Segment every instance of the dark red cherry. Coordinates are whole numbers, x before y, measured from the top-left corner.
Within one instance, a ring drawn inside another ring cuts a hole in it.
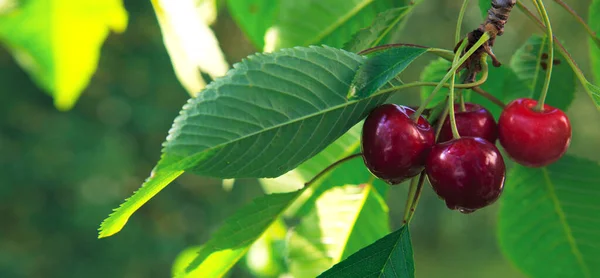
[[[448,208],[458,210],[464,213],[469,213],[489,205],[496,201],[502,192],[505,179],[505,162],[495,145],[481,138],[468,137],[456,139],[435,145],[428,156],[425,168],[429,180],[435,192],[445,201]]]
[[[434,131],[426,119],[420,116],[416,124],[410,117],[415,112],[412,108],[391,104],[385,104],[374,109],[365,120],[362,132],[362,139],[361,144],[364,161],[368,169],[377,177],[391,184],[397,184],[420,173],[423,169],[427,155],[435,140]]]
[[[502,113],[499,120],[499,139],[501,144],[512,159],[520,164],[532,167],[540,167],[548,165],[559,159],[567,151],[571,138],[571,126],[567,115],[561,110],[545,104],[542,112],[534,109],[538,102],[532,99],[521,98],[509,103],[505,108]]]
[[[480,105],[471,103],[465,103],[465,111],[460,111],[460,105],[457,104],[454,106],[457,129],[461,136],[470,137],[480,137],[494,144],[498,136],[497,125],[491,113],[486,109]],[[438,140],[438,142],[445,142],[453,139],[453,137],[449,117],[447,117],[442,127]]]

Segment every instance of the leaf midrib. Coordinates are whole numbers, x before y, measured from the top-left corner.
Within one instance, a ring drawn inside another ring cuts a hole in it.
[[[553,205],[554,209],[557,214],[559,219],[560,225],[562,227],[572,252],[575,257],[577,262],[580,266],[583,273],[587,277],[591,277],[589,268],[585,262],[582,254],[578,247],[576,240],[572,233],[571,229],[567,221],[566,216],[563,210],[557,195],[555,191],[555,186],[552,182],[547,168],[543,168],[542,171],[547,189],[548,195]]]
[[[345,23],[359,12],[365,7],[373,2],[375,0],[364,0],[361,4],[357,5],[345,15],[341,17],[327,28],[325,29],[311,40],[311,38],[300,45],[311,45],[319,42],[328,35]]]

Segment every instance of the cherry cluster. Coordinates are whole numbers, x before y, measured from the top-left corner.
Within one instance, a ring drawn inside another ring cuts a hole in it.
[[[361,144],[364,162],[371,173],[390,184],[398,184],[421,173],[424,169],[435,192],[445,201],[448,208],[465,213],[469,213],[489,205],[498,199],[503,189],[506,172],[505,162],[495,143],[498,139],[509,157],[518,163],[530,167],[543,167],[556,161],[565,153],[570,143],[571,135],[571,128],[569,120],[565,113],[559,109],[546,105],[539,109],[536,100],[522,98],[513,101],[505,107],[497,124],[491,113],[479,104],[465,103],[464,107],[455,104],[455,122],[460,138],[454,138],[449,118],[443,122],[438,136],[428,121],[419,115],[417,119],[413,108],[392,104],[384,104],[374,109],[364,122]]]

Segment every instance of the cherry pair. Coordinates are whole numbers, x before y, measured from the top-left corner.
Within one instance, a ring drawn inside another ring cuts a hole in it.
[[[463,137],[454,140],[448,118],[443,124],[437,144],[435,144],[435,132],[425,118],[421,117],[415,120],[411,119],[416,111],[407,107],[391,104],[385,104],[372,111],[365,121],[363,129],[362,142],[363,157],[366,165],[373,174],[391,184],[398,184],[418,174],[425,168],[428,177],[433,188],[440,197],[445,200],[448,207],[467,213],[486,206],[494,202],[501,194],[505,177],[505,165],[502,156],[494,144],[499,135],[501,143],[514,160],[524,165],[538,167],[552,163],[563,155],[569,144],[571,131],[568,119],[562,111],[545,105],[542,112],[535,111],[536,101],[528,99],[518,99],[507,106],[503,112],[497,126],[490,112],[478,105],[466,104],[462,112],[457,104],[455,116],[458,133]]]

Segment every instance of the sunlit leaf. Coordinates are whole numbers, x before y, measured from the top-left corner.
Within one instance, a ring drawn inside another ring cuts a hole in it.
[[[532,91],[532,98],[537,99],[541,93],[545,78],[546,73],[548,49],[548,40],[544,37],[537,35],[532,35],[524,45],[519,48],[512,58],[510,65],[518,77],[525,82]],[[553,72],[548,94],[546,99],[546,103],[555,107],[566,110],[572,102],[575,96],[577,83],[575,74],[566,61],[557,51],[555,51]]]
[[[100,49],[110,30],[117,32],[124,32],[127,24],[127,15],[121,0],[63,0],[57,1],[45,0],[22,1],[21,5],[0,16],[0,40],[9,48],[16,60],[30,75],[35,82],[42,88],[53,95],[55,106],[61,110],[67,110],[71,108],[88,84],[97,67],[100,54]]]
[[[296,46],[303,46],[319,44],[324,44],[334,47],[342,47],[355,32],[371,24],[377,14],[398,5],[394,0],[331,0],[327,1],[317,0],[306,0],[302,1],[292,0],[282,0],[280,6],[278,15],[274,25],[268,30],[266,35],[267,39],[265,49],[267,51]]]
[[[280,1],[266,0],[227,0],[227,5],[232,16],[237,23],[257,49],[262,50],[265,44],[265,35],[268,28],[274,25],[279,9]]]
[[[161,28],[165,45],[169,53],[176,74],[180,82],[190,95],[195,96],[206,85],[200,71],[210,74],[213,79],[224,75],[229,68],[216,38],[208,24],[216,12],[214,5],[208,7],[213,9],[212,15],[209,11],[203,13],[201,8],[206,6],[199,6],[195,0],[181,0],[177,1],[165,0],[151,0]],[[215,3],[205,0],[201,3]]]
[[[391,30],[398,26],[401,21],[408,15],[411,10],[411,7],[402,7],[390,9],[379,14],[371,25],[367,28],[362,29],[353,35],[352,39],[344,45],[344,49],[353,52],[357,52],[379,45],[380,43]]]
[[[371,184],[362,184],[361,186],[351,185],[331,189],[320,197],[311,213],[304,218],[299,226],[295,227],[288,239],[288,259],[290,263],[290,273],[295,277],[314,277],[326,270],[343,259],[389,233],[388,217],[387,208],[383,199]]]
[[[280,217],[292,201],[299,196],[302,191],[267,195],[260,198],[238,210],[235,214],[227,219],[221,228],[216,231],[208,242],[206,242],[188,266],[183,273],[178,273],[177,277],[221,277],[243,257],[249,249],[252,244]]]
[[[187,267],[201,250],[204,246],[193,246],[185,249],[178,254],[173,264],[171,272],[171,277],[176,277],[185,271]]]
[[[416,59],[426,52],[427,48],[407,47],[395,47],[371,55],[360,68],[357,73],[352,82],[348,98],[353,99],[358,99],[366,97],[370,95],[392,80],[401,72],[405,69]]]
[[[336,265],[318,277],[383,277],[406,278],[413,278],[415,270],[414,264],[412,244],[409,230],[407,226],[402,226],[400,229],[390,234],[370,245],[362,249]]]
[[[498,228],[500,245],[509,259],[526,274],[531,277],[598,277],[600,273],[600,265],[598,261],[600,254],[600,227],[598,197],[600,193],[600,165],[596,162],[567,156],[546,168],[529,168],[522,166],[516,166],[509,172],[501,202]]]
[[[285,261],[285,240],[287,233],[287,228],[281,218],[279,218],[264,232],[262,236],[257,239],[250,247],[246,255],[246,265],[253,274],[258,277],[276,277],[286,272]]]
[[[350,84],[359,67],[364,61],[364,57],[346,51],[325,47],[298,48],[267,54],[257,54],[236,65],[226,76],[214,81],[200,94],[188,102],[175,120],[164,147],[161,159],[156,167],[155,174],[132,198],[122,205],[100,226],[100,237],[108,236],[120,230],[134,211],[149,199],[148,194],[154,195],[167,184],[153,182],[163,173],[180,175],[182,170],[218,178],[256,178],[277,177],[291,170],[318,153],[360,121],[375,107],[382,103],[389,97],[389,93],[375,94],[360,100],[346,100]]]

